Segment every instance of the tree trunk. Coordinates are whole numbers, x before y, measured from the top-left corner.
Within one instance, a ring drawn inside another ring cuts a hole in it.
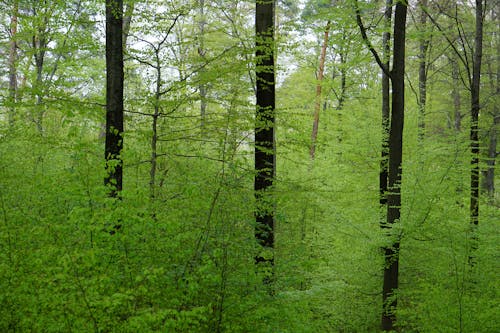
[[[48,17],[48,13],[41,13],[44,17],[41,26],[36,27],[36,34],[32,38],[32,44],[34,52],[36,76],[35,83],[35,102],[36,108],[34,117],[34,121],[39,132],[43,133],[43,118],[44,114],[43,97],[43,73],[47,44],[47,35]],[[33,14],[36,15],[37,11],[33,7]]]
[[[457,132],[461,132],[461,121],[462,119],[461,108],[460,85],[459,70],[458,63],[456,59],[456,55],[452,55],[450,59],[451,68],[452,72],[452,82],[453,86],[452,89],[452,93],[454,109],[454,127]]]
[[[16,64],[17,60],[17,43],[16,39],[18,22],[18,2],[19,1],[15,0],[13,6],[11,17],[10,27],[11,41],[10,39],[9,65],[9,105],[10,103],[9,111],[9,124],[10,126],[14,125],[16,114],[15,116],[16,109],[15,105],[17,101],[17,68]]]
[[[255,135],[255,170],[254,187],[256,202],[255,219],[256,217],[255,236],[258,244],[271,253],[259,253],[256,258],[256,262],[274,265],[274,257],[272,253],[274,246],[274,205],[271,192],[275,173],[275,135],[274,131],[275,119],[275,79],[274,56],[274,22],[275,0],[258,0],[256,4],[255,26],[256,32],[256,100]],[[270,283],[272,277],[267,277],[264,282]]]
[[[155,49],[155,65],[154,67],[156,71],[156,83],[154,105],[154,112],[152,116],[152,126],[151,149],[150,184],[150,197],[151,201],[154,201],[156,194],[156,182],[157,160],[157,156],[158,128],[158,119],[160,116],[160,103],[162,84],[161,79],[162,75],[161,68],[161,60],[160,56],[161,44]],[[155,211],[153,211],[152,216],[155,217]]]
[[[429,44],[429,40],[426,35],[427,14],[426,14],[428,2],[427,0],[419,0],[420,16],[419,24],[422,31],[422,36],[420,36],[419,45],[419,74],[418,78],[419,82],[419,94],[418,98],[419,112],[419,119],[418,124],[419,134],[418,132],[419,141],[422,142],[425,134],[425,119],[427,96],[427,65],[426,61],[428,48]]]
[[[480,149],[479,149],[478,126],[478,119],[480,107],[480,85],[481,67],[482,53],[483,31],[483,5],[482,0],[476,0],[475,37],[475,48],[473,56],[473,67],[471,87],[471,118],[470,133],[471,155],[470,209],[471,239],[471,247],[469,257],[469,262],[471,266],[475,266],[475,258],[473,252],[478,247],[478,243],[476,231],[479,220],[479,177],[480,173],[479,158]]]
[[[493,123],[490,132],[487,166],[485,185],[486,185],[486,189],[490,199],[494,199],[495,189],[495,169],[497,153],[497,145],[498,129],[500,125],[500,110],[497,103],[494,103],[493,108]],[[500,61],[499,57],[500,53],[500,42],[499,33],[500,25],[499,8],[492,8],[492,19],[496,24],[497,29],[492,40],[492,49],[497,49],[495,59],[491,59],[488,61],[490,88],[493,93],[497,96],[500,96]],[[492,72],[494,71],[493,64],[496,66],[496,75]]]
[[[389,142],[390,108],[390,79],[386,72],[382,69],[382,121],[381,125],[382,129],[382,144],[379,177],[379,201],[380,205],[384,210],[387,203],[388,166],[389,148]],[[386,68],[390,68],[390,52],[391,54],[390,43],[391,34],[390,32],[392,16],[392,0],[386,0],[384,19],[384,28],[385,30],[382,37],[383,51],[382,57]],[[387,216],[383,216],[381,221],[385,220]]]
[[[122,189],[122,163],[121,153],[123,146],[123,83],[124,79],[123,64],[123,0],[106,0],[106,130],[105,151],[106,169],[107,173],[104,180],[105,185],[109,187],[109,195],[112,197],[119,197],[119,194]]]
[[[324,34],[323,43],[320,55],[318,72],[317,77],[316,96],[314,114],[313,127],[311,136],[310,157],[311,161],[313,161],[315,157],[317,134],[318,134],[319,120],[321,105],[322,83],[324,75],[324,68],[325,64],[326,52],[328,44],[330,25],[330,21],[328,21],[325,28]]]
[[[404,88],[405,56],[405,38],[407,6],[406,1],[401,1],[396,4],[394,24],[393,67],[391,72],[392,94],[392,106],[391,123],[389,137],[389,168],[387,204],[387,223],[382,227],[386,228],[392,239],[392,246],[385,247],[385,257],[383,291],[383,302],[382,329],[388,331],[393,330],[396,319],[397,296],[395,293],[398,287],[399,269],[399,258],[400,236],[392,233],[391,230],[395,223],[399,223],[401,208],[401,191],[403,144],[404,110],[405,102]]]
[[[199,23],[199,37],[198,54],[204,62],[205,60],[205,47],[204,43],[205,33],[205,25],[206,25],[204,9],[205,9],[205,0],[198,0],[199,4],[199,16],[200,14]],[[200,106],[201,130],[203,131],[205,124],[206,120],[207,98],[207,86],[203,80],[204,69],[200,69],[201,83],[199,84]]]

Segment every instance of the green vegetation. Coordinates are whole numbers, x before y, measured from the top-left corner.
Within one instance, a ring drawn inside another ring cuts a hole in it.
[[[500,197],[487,173],[495,168],[497,127],[499,123],[499,1],[481,1],[485,12],[479,122],[481,187],[478,228],[470,227],[471,188],[470,93],[467,71],[454,49],[464,57],[473,56],[475,27],[474,4],[462,0],[455,3],[428,0],[429,16],[425,28],[418,24],[419,9],[415,0],[408,4],[406,47],[406,95],[400,218],[387,232],[380,228],[388,209],[380,206],[379,180],[382,140],[380,71],[358,29],[353,1],[276,1],[276,102],[275,149],[276,172],[268,201],[259,203],[259,210],[274,211],[274,247],[263,250],[256,238],[254,178],[255,82],[254,29],[255,1],[124,1],[124,12],[131,20],[124,52],[125,74],[123,151],[123,189],[115,199],[103,182],[115,159],[105,168],[106,75],[104,1],[40,1],[0,0],[2,66],[0,98],[0,332],[305,332],[381,332],[384,249],[399,241],[399,287],[391,297],[398,297],[395,328],[402,332],[499,332],[499,257]],[[321,98],[321,113],[314,159],[310,152],[319,60],[326,22],[331,21]],[[371,44],[381,53],[384,3],[358,1]],[[424,129],[419,97],[419,44],[423,36],[429,39]],[[254,263],[259,256],[274,259],[261,267]],[[272,270],[271,288],[262,283]],[[11,46],[15,45],[15,57],[8,57]]]

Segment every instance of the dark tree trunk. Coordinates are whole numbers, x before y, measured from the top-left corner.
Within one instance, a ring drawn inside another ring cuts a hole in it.
[[[122,159],[120,155],[123,147],[123,83],[124,79],[123,66],[123,0],[107,0],[106,3],[106,129],[105,152],[106,168],[107,174],[104,180],[105,185],[109,186],[109,195],[112,197],[119,197],[119,194],[122,189]]]
[[[275,90],[274,45],[274,18],[275,0],[257,0],[256,5],[255,25],[256,33],[256,106],[255,129],[255,171],[254,186],[256,202],[256,208],[255,215],[256,219],[255,236],[258,243],[265,249],[273,251],[274,245],[274,204],[270,193],[275,175],[275,136],[274,132],[275,118]],[[265,254],[259,254],[256,258],[256,263],[267,263],[272,266],[274,262],[273,255]]]
[[[153,202],[156,196],[156,182],[157,160],[158,125],[158,119],[160,115],[160,108],[161,86],[162,88],[161,79],[161,74],[160,53],[159,55],[160,48],[155,50],[156,66],[156,84],[154,106],[154,112],[152,116],[152,126],[151,149],[151,155],[150,178],[150,198]],[[153,212],[153,216],[155,216],[155,212]]]
[[[324,75],[324,68],[325,64],[326,52],[328,44],[330,25],[330,21],[328,21],[325,28],[323,42],[320,55],[317,77],[316,94],[314,114],[313,127],[311,136],[310,157],[311,161],[313,161],[315,157],[316,147],[316,142],[318,133],[319,123],[319,119],[321,107],[322,83]]]
[[[471,121],[470,130],[471,158],[470,215],[470,222],[472,231],[471,242],[471,252],[469,255],[469,259],[471,266],[475,266],[474,250],[478,247],[476,231],[479,220],[479,178],[480,174],[479,157],[480,149],[479,149],[478,126],[478,119],[480,107],[480,85],[481,67],[482,53],[483,31],[483,4],[482,0],[476,0],[475,37],[475,43],[473,59],[473,66],[471,86]]]
[[[16,40],[18,21],[18,1],[16,0],[13,5],[11,16],[10,29],[11,38],[10,43],[9,62],[9,101],[10,105],[9,110],[9,123],[11,126],[14,124],[16,115],[15,114],[15,105],[17,101],[17,68],[16,64],[17,60],[17,44]]]
[[[398,289],[399,267],[399,235],[395,235],[391,230],[395,223],[399,223],[401,207],[401,191],[403,144],[404,110],[405,102],[404,88],[405,56],[405,40],[407,5],[406,1],[401,1],[396,4],[394,23],[393,66],[391,73],[392,93],[392,106],[391,121],[389,137],[389,168],[387,204],[387,224],[383,226],[391,236],[392,240],[392,246],[386,247],[385,252],[384,278],[383,285],[383,300],[382,329],[388,331],[393,330],[396,318],[397,297],[395,293]]]
[[[419,82],[419,94],[418,98],[419,110],[419,119],[418,123],[419,133],[419,140],[422,142],[425,134],[425,119],[427,96],[427,64],[426,60],[429,43],[429,38],[424,35],[428,32],[426,31],[427,17],[427,13],[426,15],[428,0],[420,0],[418,5],[420,9],[420,17],[419,24],[422,31],[422,35],[419,41],[419,74],[418,78]]]
[[[387,200],[388,168],[389,146],[389,142],[390,108],[390,79],[386,72],[382,69],[382,121],[381,125],[382,129],[382,144],[379,177],[379,200],[380,206],[384,209],[386,208]],[[391,35],[390,31],[392,18],[392,0],[386,0],[384,19],[384,28],[385,30],[382,37],[383,51],[382,57],[386,68],[390,68],[390,41]],[[385,221],[386,216],[383,216],[381,221]]]
[[[41,25],[36,28],[36,34],[32,38],[32,43],[34,54],[36,75],[35,84],[35,94],[36,98],[35,102],[36,108],[34,117],[34,121],[39,132],[43,133],[43,119],[44,115],[43,98],[43,72],[48,41],[47,40],[48,13],[39,13],[44,16]],[[33,13],[35,16],[39,14],[34,6],[33,9]]]

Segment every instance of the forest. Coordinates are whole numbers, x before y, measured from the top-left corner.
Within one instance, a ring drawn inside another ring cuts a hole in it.
[[[500,333],[500,193],[496,167],[500,129],[500,0],[477,0],[0,0],[0,332],[204,332],[213,333],[431,332]]]

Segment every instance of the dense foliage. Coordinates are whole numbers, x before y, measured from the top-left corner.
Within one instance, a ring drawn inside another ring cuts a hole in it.
[[[17,83],[15,99],[9,92],[9,57],[2,57],[0,111],[0,332],[379,332],[383,259],[381,250],[394,236],[401,239],[397,326],[402,332],[500,332],[498,320],[499,296],[498,262],[499,194],[485,191],[481,198],[475,265],[471,266],[469,207],[470,196],[469,98],[464,67],[458,68],[459,82],[452,79],[454,55],[445,37],[454,35],[457,22],[464,39],[474,35],[473,7],[465,0],[456,12],[454,5],[431,0],[439,30],[429,22],[425,30],[410,18],[419,10],[410,0],[407,43],[407,92],[401,220],[388,238],[381,230],[378,181],[381,150],[380,71],[363,42],[356,25],[352,1],[277,1],[277,71],[276,178],[273,192],[276,222],[274,294],[262,286],[262,272],[255,269],[254,259],[260,250],[254,236],[253,150],[254,102],[253,23],[254,1],[125,1],[126,6],[134,5],[125,54],[125,89],[124,177],[121,201],[108,197],[103,181],[105,174],[103,127],[105,116],[104,4],[93,1],[1,1],[1,49],[6,55],[15,40]],[[480,120],[481,170],[486,173],[491,132],[496,130],[498,114],[498,1],[487,0],[485,8],[483,65]],[[315,160],[309,158],[318,61],[324,27],[328,19],[333,22],[326,63],[321,115]],[[418,73],[418,40],[423,36],[430,38],[425,136],[419,136]],[[373,42],[378,49],[382,36],[381,9],[376,2],[359,2]],[[461,127],[455,124],[457,92],[460,96]],[[152,156],[153,119],[157,119],[155,152]],[[18,16],[17,32],[12,34],[12,16]]]

